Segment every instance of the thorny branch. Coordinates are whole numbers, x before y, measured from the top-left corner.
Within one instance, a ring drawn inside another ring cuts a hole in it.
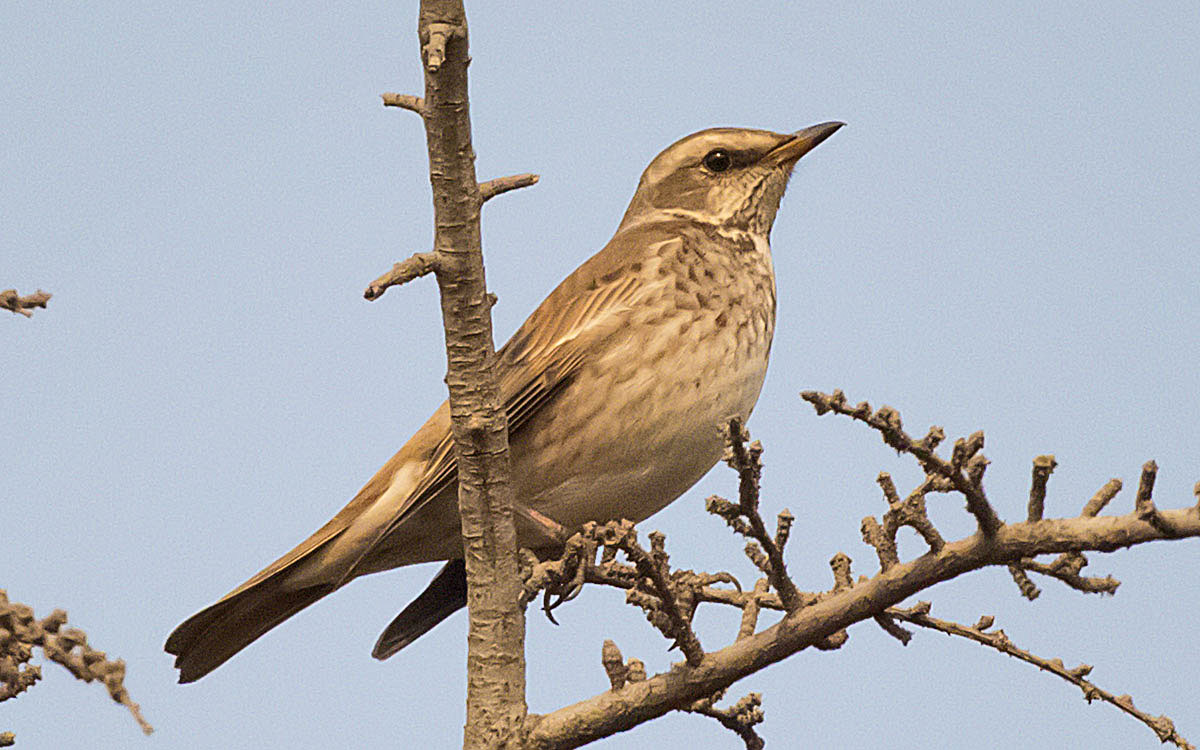
[[[751,541],[746,553],[765,575],[748,591],[729,573],[708,574],[668,569],[663,536],[653,534],[651,552],[637,546],[637,532],[629,522],[590,525],[569,540],[562,558],[529,562],[524,600],[530,600],[540,591],[559,593],[558,606],[587,582],[627,589],[627,600],[645,609],[650,622],[671,624],[670,610],[689,624],[699,603],[717,603],[742,609],[735,642],[648,679],[634,680],[614,643],[606,642],[602,657],[611,690],[528,722],[531,748],[572,748],[677,709],[713,716],[740,735],[751,748],[763,747],[752,726],[761,721],[760,701],[753,693],[728,710],[712,707],[731,683],[808,646],[835,648],[846,642],[845,626],[871,618],[904,644],[913,637],[898,621],[965,637],[1032,663],[1081,687],[1087,699],[1107,701],[1146,724],[1164,741],[1193,750],[1167,717],[1152,717],[1134,708],[1130,696],[1116,697],[1083,679],[1091,668],[1064,669],[1060,660],[1045,659],[1012,646],[1002,631],[987,633],[992,618],[984,618],[973,627],[929,617],[926,603],[906,610],[895,607],[901,600],[938,582],[990,565],[1007,565],[1027,597],[1038,591],[1027,574],[1047,575],[1085,593],[1113,593],[1119,584],[1114,578],[1084,576],[1085,550],[1110,551],[1152,540],[1200,536],[1200,501],[1192,508],[1160,512],[1152,503],[1156,465],[1144,465],[1132,514],[1098,517],[1122,487],[1119,479],[1110,480],[1084,506],[1078,518],[1043,519],[1048,479],[1056,464],[1053,455],[1034,459],[1027,522],[1005,525],[993,512],[983,490],[982,432],[956,441],[949,461],[936,454],[945,432],[935,426],[919,441],[904,433],[898,412],[886,406],[873,414],[866,403],[848,409],[843,394],[804,393],[819,413],[836,412],[862,421],[881,433],[887,444],[918,459],[927,475],[903,500],[887,472],[877,478],[888,509],[882,521],[870,516],[862,524],[863,538],[879,557],[879,573],[854,580],[848,557],[840,552],[830,561],[835,585],[820,593],[799,592],[781,563],[792,520],[790,513],[781,513],[774,538],[769,535],[757,507],[762,445],[750,443],[740,423],[731,425],[728,461],[739,473],[739,502],[710,497],[705,507]],[[963,495],[981,533],[948,544],[927,517],[925,499],[931,493]],[[907,563],[899,560],[895,536],[902,525],[915,529],[929,547],[928,553]],[[764,608],[787,612],[783,621],[757,633],[758,613]],[[1059,555],[1047,564],[1034,559],[1048,553]],[[790,588],[796,598],[788,603],[783,592]],[[630,563],[618,562],[616,553],[624,552]],[[651,576],[646,559],[658,561]],[[659,627],[671,639],[677,632]]]
[[[0,702],[16,697],[41,679],[41,667],[29,664],[35,647],[40,648],[45,657],[63,666],[78,679],[86,682],[99,681],[104,684],[111,698],[128,709],[146,735],[154,730],[142,716],[139,705],[132,700],[124,685],[125,663],[121,660],[109,660],[104,652],[95,650],[88,644],[86,633],[78,628],[66,628],[67,614],[62,610],[56,610],[40,620],[35,619],[32,608],[20,603],[10,602],[5,591],[0,589]]]
[[[14,289],[0,291],[0,308],[7,309],[15,313],[20,314],[28,318],[32,316],[32,308],[46,308],[48,301],[52,295],[39,289],[33,294],[22,296]]]

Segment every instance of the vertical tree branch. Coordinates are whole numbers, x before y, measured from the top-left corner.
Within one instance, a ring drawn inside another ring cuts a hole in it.
[[[466,16],[461,0],[421,0],[418,28],[426,83],[422,111],[426,131],[435,214],[435,270],[440,292],[448,360],[447,381],[459,479],[459,499],[467,577],[469,618],[467,718],[463,748],[517,747],[525,715],[524,613],[518,603],[522,588],[517,559],[509,470],[506,417],[494,374],[495,356],[489,303],[482,259],[479,219],[482,200],[476,179],[469,118],[467,69],[469,62]]]

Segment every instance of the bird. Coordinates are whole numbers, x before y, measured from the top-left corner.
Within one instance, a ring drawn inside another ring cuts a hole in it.
[[[613,520],[643,521],[683,494],[716,464],[725,449],[724,429],[731,418],[746,419],[755,405],[765,377],[775,327],[776,289],[769,236],[787,184],[799,159],[842,127],[842,122],[826,122],[791,133],[727,127],[705,129],[676,141],[650,162],[612,239],[557,286],[496,355],[496,375],[508,417],[513,502],[531,513],[517,517],[518,545],[531,548],[547,545],[546,532],[527,521],[537,517],[566,530]],[[457,479],[448,403],[444,403],[334,518],[303,542],[212,605],[191,616],[170,634],[164,649],[174,656],[181,684],[201,679],[282,621],[360,576],[418,563],[445,561],[426,589],[386,627],[371,653],[387,659],[466,604],[466,579],[457,503]]]

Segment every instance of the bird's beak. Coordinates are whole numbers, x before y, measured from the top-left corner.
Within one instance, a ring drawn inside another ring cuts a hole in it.
[[[820,124],[809,127],[792,134],[791,138],[775,148],[767,155],[776,164],[790,166],[842,127],[845,123],[833,121]]]

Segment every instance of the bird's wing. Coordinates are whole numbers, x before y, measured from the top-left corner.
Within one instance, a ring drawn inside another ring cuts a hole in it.
[[[630,256],[645,258],[645,254],[630,252],[630,244],[656,245],[659,255],[673,254],[681,240],[643,237],[622,231],[603,249],[569,275],[524,322],[497,355],[497,374],[511,438],[574,377],[584,359],[589,346],[623,325],[631,302],[645,285],[645,275],[629,272]],[[353,576],[355,567],[370,550],[408,517],[456,481],[456,465],[447,403],[443,404],[417,433],[369,480],[343,509],[302,543],[223,598],[222,602],[293,566],[345,532],[387,493],[396,479],[413,483],[397,505],[365,539],[355,539],[356,554],[338,561],[340,571],[323,570],[325,580],[339,586]],[[424,465],[418,476],[399,476],[404,468],[416,462]]]
[[[510,440],[571,381],[585,360],[588,349],[599,340],[624,326],[633,301],[644,285],[640,274],[623,274],[620,267],[596,276],[596,268],[585,264],[560,285],[527,320],[498,353],[496,367],[500,393],[505,403]],[[389,522],[380,529],[375,543],[387,536],[423,505],[439,495],[457,480],[457,468],[448,421],[444,433],[430,457],[423,475]],[[578,276],[589,270],[584,284]],[[601,254],[592,258],[604,260]]]
[[[500,394],[505,403],[510,439],[574,377],[592,344],[624,326],[633,301],[646,286],[646,277],[630,258],[646,258],[645,252],[631,252],[636,248],[657,255],[675,254],[683,242],[677,238],[646,237],[636,230],[618,233],[607,246],[570,274],[529,317],[497,354],[496,368]],[[351,531],[353,554],[337,560],[339,571],[322,570],[325,575],[334,574],[337,587],[356,575],[363,559],[418,509],[455,484],[457,468],[447,403],[443,403],[436,413],[368,483],[340,513],[298,548],[255,578],[263,577],[294,563],[355,525],[365,534]],[[408,483],[395,506],[377,514],[374,507],[396,480]],[[418,476],[399,476],[412,461],[421,461],[424,465]],[[371,515],[368,528],[354,523]]]
[[[363,487],[348,504],[309,538],[212,605],[183,622],[169,637],[165,650],[175,655],[182,683],[197,680],[271,628],[352,578],[366,555],[420,507],[437,496],[457,479],[448,405],[444,403],[422,427]],[[624,325],[633,301],[643,287],[644,274],[625,272],[629,266],[630,248],[673,242],[633,236],[626,230],[561,283],[497,354],[497,374],[508,417],[510,435],[514,435],[576,375],[589,346]],[[660,255],[675,249],[662,247]]]

